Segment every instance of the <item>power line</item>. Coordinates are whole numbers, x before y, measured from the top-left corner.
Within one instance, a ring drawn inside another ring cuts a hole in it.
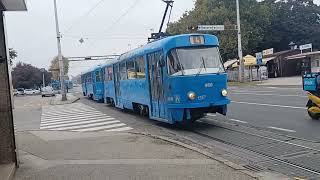
[[[111,29],[118,23],[123,19],[121,18],[123,18],[138,4],[140,0],[136,0],[128,9],[113,22],[109,27],[102,31],[102,33],[105,33]]]
[[[85,13],[76,20],[75,23],[71,24],[66,30],[64,33],[65,34],[70,31],[73,27],[74,25],[78,24],[78,23],[83,21],[83,17],[84,19],[85,17],[90,15],[98,6],[99,8],[99,4],[100,5],[106,0],[101,0],[99,1],[91,8]]]

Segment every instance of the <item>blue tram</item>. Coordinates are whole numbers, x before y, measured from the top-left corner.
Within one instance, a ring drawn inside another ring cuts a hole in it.
[[[144,46],[121,55],[117,60],[103,66],[104,76],[104,99],[106,103],[110,103],[119,108],[133,110],[145,115],[149,115],[150,118],[172,124],[177,122],[186,123],[194,121],[202,117],[207,113],[215,113],[226,114],[227,110],[227,104],[231,103],[227,96],[227,75],[223,67],[219,51],[219,43],[217,37],[212,35],[196,34],[184,34],[182,35],[172,36],[151,42]],[[85,84],[84,89],[88,86]]]
[[[87,96],[97,101],[102,102],[104,101],[104,91],[103,68],[100,66],[97,67],[81,75],[82,84],[83,94],[85,96]]]

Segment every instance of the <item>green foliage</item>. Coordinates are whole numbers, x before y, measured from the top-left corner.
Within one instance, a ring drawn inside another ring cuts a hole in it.
[[[26,63],[19,62],[13,69],[12,73],[12,77],[13,83],[14,88],[34,88],[41,87],[42,83],[42,73],[39,68],[37,68],[29,64],[24,64]],[[49,84],[51,80],[51,73],[50,73],[47,71],[45,71],[45,80],[46,84]]]
[[[9,48],[9,61],[11,62],[9,62],[11,66],[13,64],[13,60],[18,57],[18,55],[17,51],[11,48]]]
[[[52,73],[52,78],[55,80],[59,80],[60,73],[60,69],[59,64],[58,57],[56,57],[51,61],[50,70]],[[69,62],[67,58],[63,57],[64,67],[64,75],[66,76],[68,75],[69,67]]]
[[[255,0],[240,0],[240,7],[242,39],[243,50],[244,54],[253,54],[268,48],[273,48],[277,51],[288,49],[288,44],[292,41],[298,44],[313,43],[315,48],[320,48],[320,7],[314,4],[312,0],[267,0],[259,2]],[[203,24],[217,25],[224,24],[227,29],[235,29],[236,21],[236,0],[196,0],[194,9],[186,13],[176,22],[169,24],[167,32],[173,34],[190,33],[188,27]],[[214,32],[219,38],[221,46],[221,53],[224,60],[226,60],[237,57],[237,31],[227,30],[220,32]]]

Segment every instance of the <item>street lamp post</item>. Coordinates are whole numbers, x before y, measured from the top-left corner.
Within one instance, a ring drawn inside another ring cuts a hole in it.
[[[244,65],[242,49],[241,39],[241,35],[240,20],[240,15],[239,0],[236,0],[237,17],[237,22],[238,38],[238,55],[240,64],[239,65],[239,82],[244,82]]]
[[[45,70],[46,69],[42,68],[40,70],[42,73],[43,78],[42,76],[43,80],[43,85],[42,85],[44,89],[45,85]]]
[[[57,4],[56,0],[54,0],[54,5],[55,17],[56,27],[57,39],[58,53],[58,57],[60,73],[60,83],[62,99],[60,100],[65,101],[67,100],[65,88],[64,79],[64,64],[62,56],[61,43],[61,34],[59,28],[58,16],[57,9]]]

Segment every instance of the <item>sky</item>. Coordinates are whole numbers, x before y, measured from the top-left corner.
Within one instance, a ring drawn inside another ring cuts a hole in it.
[[[123,0],[119,1],[103,0],[57,0],[58,8],[60,31],[62,34],[62,52],[65,57],[80,56],[94,56],[101,55],[120,54],[147,43],[147,39],[153,31],[158,31],[163,14],[166,5],[160,0]],[[57,54],[57,47],[55,26],[53,4],[53,0],[26,0],[28,12],[6,12],[5,16],[9,47],[15,49],[18,53],[18,57],[14,62],[19,61],[30,64],[40,68],[49,68],[50,62]],[[174,6],[172,12],[171,21],[175,21],[179,19],[185,11],[190,10],[194,7],[194,0],[175,0]],[[102,61],[93,61],[89,62],[70,62],[69,76],[74,76],[98,64],[102,64]],[[84,43],[78,42],[82,38],[84,39]]]
[[[57,0],[58,4],[58,9],[60,29],[62,36],[62,49],[63,55],[67,57],[78,56],[92,56],[116,54],[121,54],[129,50],[145,44],[152,31],[158,31],[165,7],[165,3],[160,0],[120,0],[116,1],[108,0]],[[37,67],[49,69],[50,62],[57,54],[57,47],[53,5],[53,0],[26,0],[28,12],[6,12],[6,21],[9,47],[15,49],[18,53],[18,57],[14,62],[20,61],[31,64]],[[175,0],[174,7],[172,11],[171,21],[175,21],[179,19],[185,11],[191,10],[194,6],[194,0]],[[92,61],[90,62],[71,62],[70,65],[69,75],[73,76],[77,75],[98,64],[104,63],[100,61]],[[320,4],[320,0],[314,0],[315,3]],[[78,42],[82,38],[84,39],[84,43]]]

